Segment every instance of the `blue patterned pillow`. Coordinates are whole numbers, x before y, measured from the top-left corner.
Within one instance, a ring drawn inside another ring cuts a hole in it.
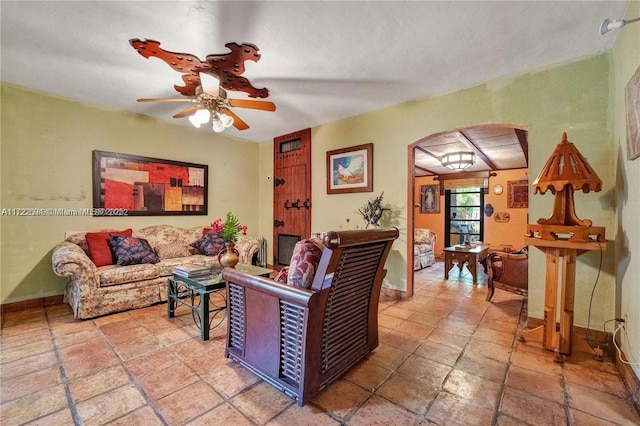
[[[117,260],[116,264],[121,266],[137,264],[154,263],[158,263],[160,260],[156,252],[151,247],[146,239],[113,235],[111,237],[111,246]]]
[[[193,247],[197,250],[199,254],[210,256],[215,256],[219,254],[225,247],[225,243],[220,234],[213,232],[208,232],[202,237],[189,245]]]

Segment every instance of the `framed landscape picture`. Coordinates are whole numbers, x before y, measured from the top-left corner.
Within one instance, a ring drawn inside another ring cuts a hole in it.
[[[207,215],[208,173],[208,166],[204,165],[95,150],[93,154],[93,206],[96,211],[105,211],[107,216],[109,211],[119,211],[119,215]]]
[[[528,208],[528,180],[518,180],[516,181],[508,181],[508,189],[507,208]]]
[[[327,173],[327,194],[332,194],[362,192],[373,192],[373,144],[370,143],[336,150],[328,151],[326,159]]]

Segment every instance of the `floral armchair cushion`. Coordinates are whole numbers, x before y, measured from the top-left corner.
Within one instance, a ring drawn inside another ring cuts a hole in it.
[[[280,270],[273,279],[274,281],[286,284],[287,282],[289,268],[290,267],[286,266]]]
[[[435,233],[429,230],[431,229],[419,228],[415,228],[414,233],[414,244],[433,244],[437,241],[437,237]]]
[[[320,240],[316,238],[310,238],[299,241],[295,245],[288,270],[286,283],[291,286],[301,288],[310,289],[322,254],[324,246]]]

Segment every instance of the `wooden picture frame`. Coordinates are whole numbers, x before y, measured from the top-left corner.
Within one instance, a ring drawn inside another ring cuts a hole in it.
[[[420,185],[420,213],[426,214],[433,213],[440,213],[440,207],[439,203],[440,199],[440,194],[439,185]]]
[[[208,165],[190,163],[95,150],[93,150],[93,206],[97,216],[112,215],[108,212],[118,212],[117,215],[138,216],[187,215],[207,215],[208,207]]]
[[[508,194],[507,203],[507,208],[528,208],[528,180],[519,180],[515,181],[507,181],[507,196]]]
[[[369,143],[336,150],[328,151],[326,155],[327,179],[327,194],[333,194],[363,192],[373,192],[373,144]]]
[[[625,88],[627,132],[627,160],[633,160],[640,157],[640,67],[638,67]]]

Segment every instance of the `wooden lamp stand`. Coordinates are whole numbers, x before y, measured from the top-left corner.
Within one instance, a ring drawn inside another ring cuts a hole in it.
[[[544,321],[542,326],[521,333],[519,339],[524,342],[526,337],[542,342],[544,348],[555,352],[554,361],[563,362],[563,355],[571,355],[575,287],[576,257],[589,251],[604,249],[601,242],[605,240],[605,227],[592,227],[591,220],[578,218],[575,212],[573,192],[577,187],[587,193],[591,190],[600,191],[602,183],[575,146],[567,140],[566,133],[563,133],[563,140],[556,148],[543,169],[533,183],[534,193],[545,193],[548,189],[555,194],[553,213],[551,217],[538,219],[537,224],[528,224],[527,229],[528,236],[524,239],[525,244],[534,246],[544,252],[546,257]],[[558,308],[558,292],[561,291],[561,302]],[[555,325],[558,315],[560,320],[559,328]]]

